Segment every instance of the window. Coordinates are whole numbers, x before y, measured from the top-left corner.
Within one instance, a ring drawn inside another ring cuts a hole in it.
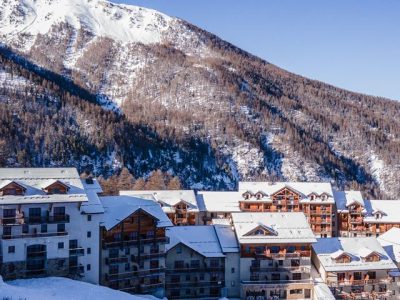
[[[376,272],[375,271],[371,271],[367,273],[368,278],[371,280],[375,280],[376,278]]]
[[[88,231],[87,234],[87,238],[91,238],[91,231]]]
[[[182,247],[180,246],[178,246],[176,250],[177,255],[178,254],[181,254],[182,252]]]
[[[112,248],[110,249],[109,250],[109,258],[117,258],[119,255],[119,249],[117,248]]]
[[[150,269],[155,269],[159,268],[159,260],[151,260],[150,263]]]
[[[3,229],[3,236],[8,237],[12,236],[11,235],[11,226],[4,226]]]
[[[91,247],[87,248],[87,253],[88,255],[91,254],[91,248],[89,248]]]
[[[69,240],[69,247],[70,249],[74,249],[78,248],[78,241],[76,240]]]
[[[87,271],[90,271],[91,269],[91,265],[89,264],[88,263],[86,267]]]
[[[234,269],[232,266],[231,271],[232,274],[235,273],[235,267]]]
[[[204,274],[202,274],[204,273],[200,274],[199,279],[200,280],[204,280],[205,278]]]
[[[15,246],[8,246],[8,253],[15,253]]]
[[[301,280],[301,273],[293,273],[293,280]]]
[[[57,232],[62,233],[60,232],[65,232],[65,224],[57,224]]]
[[[54,207],[54,216],[64,216],[65,214],[65,207]]]
[[[185,277],[186,282],[187,281],[190,281],[191,278],[189,274],[188,273]]]
[[[29,208],[29,218],[30,222],[40,222],[41,216],[41,209],[40,207],[38,208]]]
[[[354,280],[362,280],[362,273],[360,272],[354,272]]]
[[[176,261],[174,262],[174,266],[176,269],[180,269],[184,268],[184,261]]]
[[[58,249],[63,249],[64,247],[64,243],[63,242],[59,242],[58,245]]]
[[[125,248],[124,253],[125,251],[125,255],[130,255],[130,248]]]
[[[130,264],[129,263],[125,263],[125,271],[130,271]]]
[[[16,220],[15,221],[16,215],[16,210],[14,209],[4,209],[3,212],[3,224],[14,224]]]
[[[41,232],[43,233],[47,233],[47,224],[41,224]]]
[[[180,281],[180,276],[178,275],[172,275],[171,278],[171,282],[174,283],[179,283]]]
[[[65,260],[64,259],[60,259],[60,261],[59,259],[57,263],[59,268],[63,268],[65,264]]]
[[[272,281],[279,281],[280,279],[280,274],[275,273],[274,272],[271,276]]]
[[[27,224],[23,224],[22,229],[22,233],[24,234],[28,234],[29,232],[29,225]]]
[[[199,268],[200,266],[200,261],[198,260],[191,260],[190,266],[192,267],[190,268]]]
[[[302,289],[292,289],[294,290],[290,290],[290,293],[291,295],[296,294],[302,294]]]
[[[118,274],[119,270],[118,265],[110,265],[109,268],[109,274]]]
[[[92,219],[92,216],[91,215],[87,215],[87,220],[89,223]]]
[[[305,294],[305,298],[307,299],[310,299],[311,297],[311,290],[310,289],[306,289],[304,290]]]

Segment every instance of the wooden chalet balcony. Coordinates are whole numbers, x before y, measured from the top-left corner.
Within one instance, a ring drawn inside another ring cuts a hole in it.
[[[224,272],[225,268],[224,266],[202,266],[204,267],[198,266],[200,267],[186,267],[178,268],[166,269],[166,273],[169,274],[174,273],[172,274],[179,273],[191,273],[210,272]]]
[[[363,219],[361,218],[351,218],[350,221],[351,224],[361,224],[363,221]]]
[[[60,236],[64,236],[68,235],[68,232],[55,232],[51,233],[51,232],[49,233],[33,233],[18,235],[3,235],[2,234],[1,239],[15,239],[32,238],[49,237]]]
[[[355,215],[353,214],[361,215],[362,214],[362,210],[358,209],[349,209],[349,213]]]
[[[1,218],[0,221],[0,225],[15,226],[27,224],[29,225],[32,224],[50,224],[65,223],[69,223],[70,221],[70,216],[66,214],[66,215],[45,216],[31,217],[11,217]]]
[[[70,247],[69,252],[69,256],[84,256],[85,251],[84,248],[80,247],[72,249]]]
[[[310,210],[310,215],[330,215],[332,213],[331,210]]]
[[[361,232],[365,231],[365,228],[362,226],[353,226],[348,229],[348,230],[352,232]]]
[[[266,272],[295,272],[310,273],[311,271],[311,267],[309,266],[300,266],[292,267],[290,266],[286,267],[282,266],[276,267],[270,266],[272,267],[265,267],[251,266],[250,268],[250,272],[255,272],[259,273]]]
[[[140,257],[140,259],[150,259],[164,257],[166,253],[164,252],[158,252],[154,253],[147,253],[141,254],[134,256],[136,255],[131,255],[131,260],[134,261],[138,261]]]
[[[133,239],[121,240],[105,239],[103,242],[103,249],[107,248],[118,247],[122,248],[128,246],[136,245],[141,244],[162,243],[164,243],[164,244],[169,242],[169,238],[167,237],[153,237],[139,238],[140,237]]]
[[[124,257],[107,258],[103,259],[105,260],[105,264],[107,265],[112,264],[125,263],[129,262],[129,258],[126,256],[122,256]]]
[[[267,250],[268,251],[260,252],[256,252],[254,253],[256,257],[276,258],[280,258],[284,259],[287,258],[306,257],[310,257],[311,255],[311,251],[297,251],[292,253],[284,252],[286,251],[281,251],[278,253],[271,253]]]
[[[392,282],[392,279],[388,277],[389,278],[379,279],[357,280],[353,280],[335,281],[328,281],[327,284],[328,286],[333,287],[355,286],[361,286],[373,284],[388,284]]]
[[[142,270],[132,271],[112,274],[108,273],[105,274],[105,279],[110,282],[115,281],[119,281],[133,278],[144,277],[150,275],[163,275],[165,274],[165,270],[164,266],[159,268],[148,269]]]
[[[185,282],[167,282],[166,285],[167,288],[180,287],[204,287],[202,286],[209,287],[222,287],[225,285],[225,281],[224,280],[216,281],[218,280],[212,281],[205,281],[193,280],[195,281]]]
[[[332,221],[333,220],[329,218],[323,219],[319,218],[315,219],[316,218],[310,218],[309,220],[311,224],[330,224]]]
[[[263,280],[242,280],[241,283],[244,284],[255,284],[270,285],[274,285],[293,284],[313,284],[313,280],[311,277],[310,279],[294,280],[267,280],[269,281]]]

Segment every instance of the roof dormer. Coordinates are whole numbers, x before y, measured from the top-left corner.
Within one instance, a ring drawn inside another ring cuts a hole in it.
[[[243,193],[242,196],[245,200],[251,199],[250,198],[254,195],[249,191],[247,191]]]
[[[47,181],[42,184],[42,190],[48,194],[67,194],[70,188],[68,185],[59,180],[49,180],[51,181]]]
[[[380,261],[381,257],[380,253],[377,252],[365,247],[364,247],[359,250],[359,254],[363,261],[365,262],[369,262]]]
[[[377,210],[372,213],[376,220],[377,219],[381,219],[384,215],[385,217],[386,213],[380,210]]]
[[[313,201],[317,199],[318,195],[315,193],[313,192],[309,194],[308,197],[311,201]]]
[[[352,260],[352,256],[348,253],[342,250],[339,250],[331,254],[331,258],[337,263],[350,263]]]
[[[3,182],[0,185],[0,195],[4,196],[9,195],[24,195],[26,191],[26,188],[21,184],[15,181],[8,180]]]
[[[247,233],[242,236],[277,236],[277,232],[271,227],[261,224],[251,230]]]
[[[256,199],[260,200],[261,199],[267,195],[263,192],[262,191],[258,191],[255,195]]]

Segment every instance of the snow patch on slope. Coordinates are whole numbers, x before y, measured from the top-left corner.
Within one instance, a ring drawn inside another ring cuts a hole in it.
[[[135,6],[121,5],[114,4],[107,1],[97,0],[20,0],[0,0],[0,32],[5,36],[5,40],[9,42],[22,33],[31,35],[46,34],[55,25],[63,23],[67,23],[77,30],[83,27],[97,36],[107,37],[117,41],[126,42],[138,42],[146,44],[158,43],[162,42],[163,33],[169,28],[172,18],[156,11]]]
[[[85,300],[89,299],[104,300],[137,300],[152,299],[156,300],[157,298],[150,296],[137,296],[108,288],[91,284],[64,278],[60,278],[54,277],[33,279],[17,280],[5,283],[2,281],[0,276],[0,298],[5,299],[45,300],[49,299],[58,300],[68,300],[72,299],[77,300]]]
[[[382,191],[385,191],[385,187],[383,178],[384,164],[383,160],[379,159],[379,157],[373,152],[372,152],[368,161],[368,163],[371,169],[372,173],[373,176],[378,183]]]

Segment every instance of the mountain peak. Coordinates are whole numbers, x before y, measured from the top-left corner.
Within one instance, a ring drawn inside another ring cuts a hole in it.
[[[107,37],[117,41],[126,42],[138,42],[146,44],[157,43],[161,42],[163,34],[169,27],[173,18],[167,16],[154,10],[135,6],[114,4],[107,1],[95,0],[0,0],[0,22],[1,34],[7,42],[23,33],[30,35],[45,34],[55,25],[65,23],[76,29],[83,28],[96,36],[103,37]]]

